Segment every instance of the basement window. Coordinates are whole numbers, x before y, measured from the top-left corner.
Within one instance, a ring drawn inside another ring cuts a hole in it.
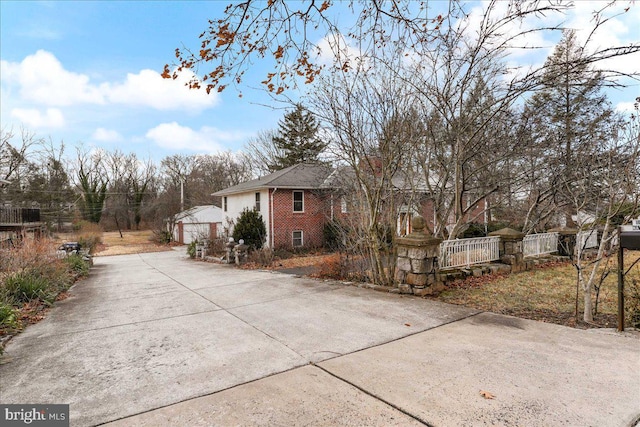
[[[292,232],[292,243],[293,247],[302,247],[303,245],[303,231],[299,230]]]

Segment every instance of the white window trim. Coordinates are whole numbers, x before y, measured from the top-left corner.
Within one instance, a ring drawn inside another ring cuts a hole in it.
[[[224,212],[228,212],[228,201],[227,196],[224,196],[223,199],[223,210]]]
[[[342,196],[340,201],[341,205],[341,213],[348,213],[348,206],[346,198],[346,196]]]
[[[260,192],[256,192],[255,195],[255,203],[254,207],[256,211],[260,212],[261,210],[261,194]]]
[[[292,232],[292,247],[296,248],[297,247],[303,247],[304,245],[304,234],[303,230],[295,230],[293,231]],[[295,245],[295,240],[294,233],[298,233],[299,231],[300,235],[300,245]]]
[[[304,213],[305,211],[305,206],[304,199],[305,199],[303,190],[296,190],[292,191],[292,209],[293,213]],[[295,197],[295,193],[301,193],[302,195],[302,199],[301,201],[302,205],[302,209],[300,210],[295,210],[295,203],[296,205]]]

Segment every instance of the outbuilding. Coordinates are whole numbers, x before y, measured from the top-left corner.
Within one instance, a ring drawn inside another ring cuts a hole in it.
[[[202,206],[196,206],[175,215],[173,223],[174,224],[172,233],[174,241],[183,244],[188,244],[195,240],[212,239],[217,238],[222,231],[223,212],[221,208],[213,205],[206,205]]]

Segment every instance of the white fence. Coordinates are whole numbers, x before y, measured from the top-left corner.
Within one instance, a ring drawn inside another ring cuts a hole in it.
[[[559,233],[542,233],[538,234],[531,234],[524,237],[523,242],[523,254],[525,257],[530,256],[536,256],[553,253],[558,251],[558,239]]]
[[[577,232],[576,241],[577,248],[580,248],[580,250],[598,247],[598,234],[597,230],[589,230],[585,231]]]
[[[439,264],[440,268],[468,267],[475,264],[487,263],[499,259],[499,249],[500,237],[483,237],[470,239],[448,240],[441,242],[439,250]],[[559,233],[539,233],[525,236],[523,240],[523,256],[530,257],[553,253],[558,251],[558,245]],[[596,230],[589,231],[579,232],[576,237],[576,244],[583,249],[598,247],[598,234]]]
[[[440,253],[439,262],[440,268],[450,268],[466,266],[494,261],[499,259],[499,249],[500,237],[483,237],[477,238],[443,241],[440,245]]]

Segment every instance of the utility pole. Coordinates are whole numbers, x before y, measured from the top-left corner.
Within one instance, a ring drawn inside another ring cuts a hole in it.
[[[180,183],[180,210],[181,212],[184,211],[184,178],[181,178]]]

